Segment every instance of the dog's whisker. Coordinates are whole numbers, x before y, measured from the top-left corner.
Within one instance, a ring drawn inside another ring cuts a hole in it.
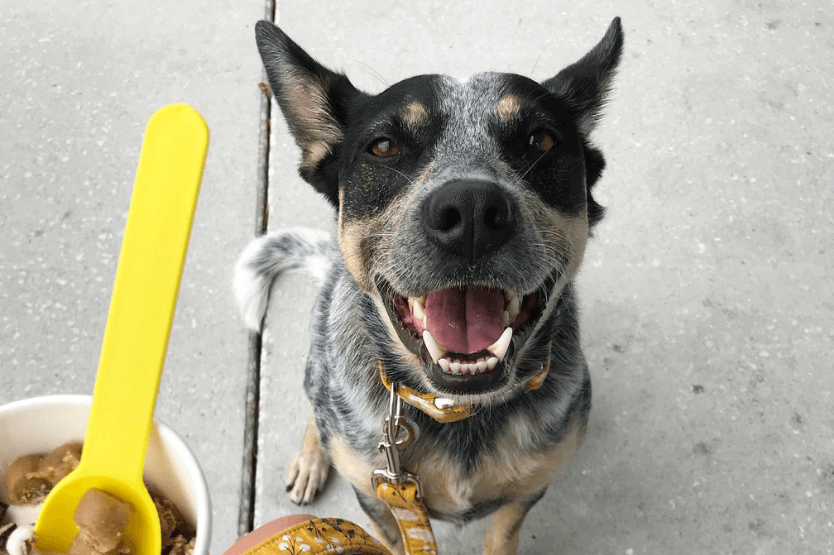
[[[387,166],[381,166],[386,169],[394,172],[398,174],[407,180],[411,186],[415,186],[415,184],[414,180],[404,173],[394,168]]]
[[[383,76],[371,66],[365,63],[355,59],[351,59],[350,61],[364,67],[366,69],[367,73],[375,77],[381,83],[387,88],[391,87],[387,80],[385,80]]]
[[[545,91],[547,92],[544,92],[537,97],[535,98],[534,103],[536,103],[545,98],[551,94],[549,91]]]
[[[542,160],[547,153],[542,153],[537,159],[533,161],[530,165],[517,179],[515,185],[519,184],[535,166],[538,162]]]
[[[547,50],[546,48],[543,48],[537,58],[535,62],[528,75],[532,80],[532,77],[534,72],[541,58]]]

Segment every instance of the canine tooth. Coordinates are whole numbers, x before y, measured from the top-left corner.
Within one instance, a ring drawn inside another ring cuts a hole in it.
[[[422,317],[422,324],[424,329],[428,328],[427,327],[427,316],[424,314]]]
[[[450,362],[448,359],[444,358],[440,358],[437,363],[438,363],[443,371],[448,373],[450,370]]]
[[[504,328],[509,326],[511,321],[509,312],[504,310],[503,315],[503,324]]]
[[[457,374],[461,372],[461,366],[460,362],[456,361],[450,363],[450,368],[451,372]]]
[[[423,340],[430,355],[435,363],[438,363],[438,361],[446,351],[442,348],[432,336],[428,330],[424,330],[423,335]]]
[[[425,313],[423,307],[420,303],[418,299],[410,298],[409,301],[414,318],[418,320],[425,320]]]
[[[494,357],[490,357],[486,362],[488,370],[493,370],[497,365],[499,361],[498,358]]]
[[[512,338],[512,327],[507,327],[504,331],[499,339],[492,345],[488,349],[499,361],[503,361]]]
[[[486,359],[485,358],[481,358],[477,360],[476,366],[479,372],[483,372],[487,370],[488,364]]]
[[[520,298],[517,294],[513,294],[512,298],[510,300],[507,310],[511,322],[518,316],[520,309]]]
[[[437,397],[434,401],[434,405],[439,409],[446,409],[450,408],[454,406],[454,401],[450,399]]]

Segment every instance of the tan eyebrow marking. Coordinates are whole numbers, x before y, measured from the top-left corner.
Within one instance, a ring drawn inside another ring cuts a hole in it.
[[[414,100],[399,110],[398,115],[401,121],[407,126],[411,128],[416,128],[422,126],[428,121],[429,115],[427,108],[421,102]]]
[[[519,98],[512,94],[507,94],[501,98],[496,105],[495,112],[500,121],[507,122],[511,121],[517,117],[521,108],[521,104]]]

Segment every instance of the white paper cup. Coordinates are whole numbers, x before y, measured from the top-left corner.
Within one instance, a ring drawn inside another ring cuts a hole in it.
[[[80,395],[54,395],[23,400],[0,406],[0,476],[5,476],[6,469],[18,457],[33,454],[46,453],[67,442],[84,440],[92,397]],[[194,555],[208,555],[211,531],[211,509],[208,488],[204,475],[194,455],[180,437],[171,428],[156,420],[151,431],[144,472],[144,479],[151,489],[170,499],[179,509],[188,522],[196,527],[196,537]],[[0,500],[8,504],[3,487],[0,487]]]

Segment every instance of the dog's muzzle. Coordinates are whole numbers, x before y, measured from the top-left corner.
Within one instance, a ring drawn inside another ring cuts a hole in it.
[[[423,233],[434,245],[434,256],[445,257],[451,272],[438,282],[449,284],[417,296],[396,290],[379,275],[375,281],[390,320],[403,344],[423,360],[427,377],[441,391],[459,394],[480,394],[501,388],[508,379],[511,360],[516,349],[529,335],[544,310],[544,303],[558,275],[551,276],[536,290],[526,294],[500,285],[505,275],[490,269],[496,256],[511,257],[512,253],[499,253],[517,233],[519,208],[514,198],[497,184],[487,180],[453,180],[445,183],[429,194],[418,207]],[[470,283],[453,277],[457,272],[464,276],[480,264],[488,283]]]

